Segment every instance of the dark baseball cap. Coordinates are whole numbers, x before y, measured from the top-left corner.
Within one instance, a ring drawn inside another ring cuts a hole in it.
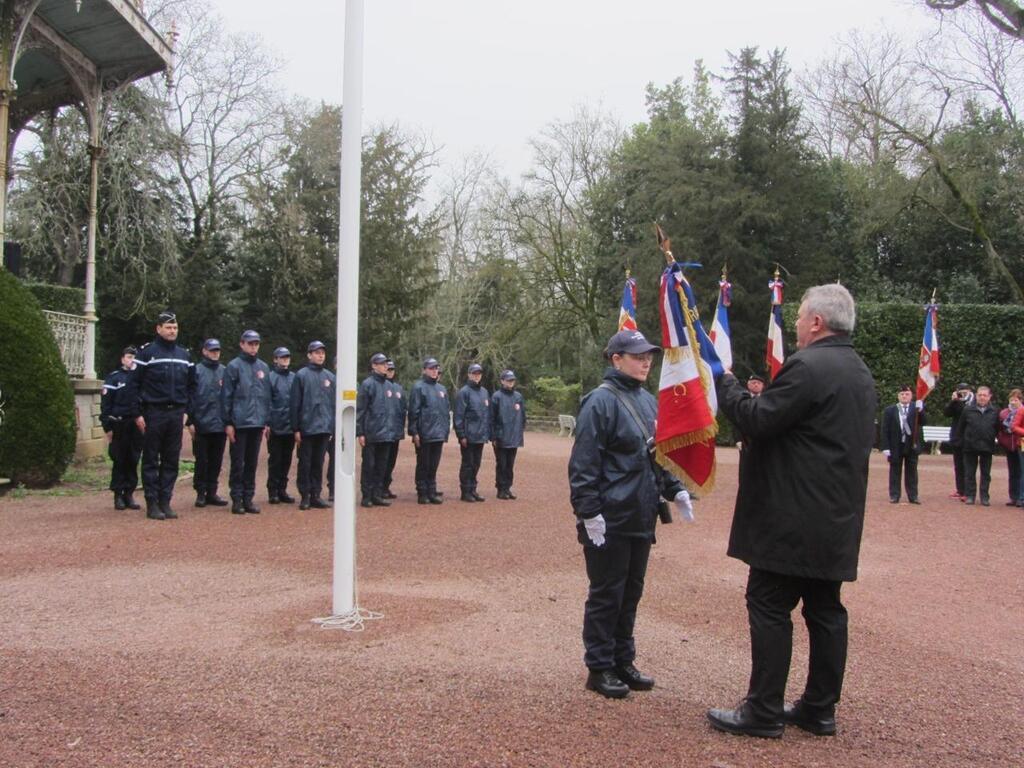
[[[129,345],[122,350],[122,356],[129,354],[135,355],[139,352],[135,346]]]
[[[613,335],[609,340],[605,350],[608,356],[615,354],[642,354],[648,352],[660,351],[659,347],[650,343],[639,330],[622,330]]]
[[[516,380],[516,374],[511,369],[507,369],[502,372],[500,376],[501,380]]]
[[[169,310],[166,310],[158,314],[156,321],[157,324],[175,323],[178,321],[175,313]]]
[[[468,369],[468,373],[483,373],[483,367],[477,363],[472,363]]]
[[[278,358],[291,357],[290,350],[286,347],[282,346],[275,349],[273,353],[273,358]]]
[[[221,350],[221,345],[218,339],[213,338],[209,338],[204,342],[203,347],[204,350],[213,351],[217,351]]]
[[[243,332],[241,336],[241,341],[246,342],[260,342],[261,340],[260,334],[256,331],[251,329],[248,329]]]
[[[326,345],[322,341],[314,340],[309,343],[307,349],[307,353],[311,353],[317,350],[326,349]]]
[[[425,369],[440,368],[440,364],[437,359],[432,357],[429,357],[424,360],[422,367]]]
[[[371,365],[374,365],[386,363],[389,360],[385,354],[378,352],[373,355],[370,360]]]

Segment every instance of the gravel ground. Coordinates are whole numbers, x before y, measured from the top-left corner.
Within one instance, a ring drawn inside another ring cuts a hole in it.
[[[697,503],[697,524],[661,527],[638,620],[638,666],[657,677],[656,690],[611,702],[584,690],[580,625],[586,585],[580,548],[575,542],[565,472],[570,441],[531,432],[517,462],[516,502],[493,500],[493,457],[486,454],[481,473],[487,504],[416,505],[410,445],[403,443],[396,480],[400,500],[390,509],[358,510],[358,603],[385,615],[361,633],[321,630],[309,621],[331,610],[331,512],[264,505],[263,515],[232,516],[223,509],[193,509],[187,482],[178,486],[179,521],[146,521],[141,513],[114,512],[108,494],[0,501],[0,766],[680,766],[1022,766],[1024,582],[1020,576],[1024,510],[1004,507],[1005,463],[997,458],[992,508],[967,507],[946,498],[953,481],[949,457],[922,457],[922,507],[888,504],[884,458],[874,459],[859,581],[843,589],[851,617],[850,657],[837,737],[823,740],[793,729],[777,742],[731,737],[708,729],[705,708],[733,704],[743,695],[750,667],[744,596],[745,566],[724,556],[736,481],[736,452],[719,451],[718,490]],[[789,695],[800,694],[807,661],[806,636],[798,622]],[[458,451],[451,442],[442,461],[441,488],[457,496]]]

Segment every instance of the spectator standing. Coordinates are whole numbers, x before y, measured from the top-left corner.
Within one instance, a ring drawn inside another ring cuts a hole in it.
[[[958,498],[962,501],[966,499],[964,484],[963,443],[963,424],[960,418],[965,406],[973,404],[975,399],[973,389],[967,382],[958,384],[944,410],[944,414],[952,418],[949,444],[952,450],[955,481],[955,489],[950,498]]]
[[[962,447],[965,503],[972,506],[978,498],[982,506],[989,506],[990,498],[991,464],[997,437],[1000,426],[998,413],[991,403],[991,389],[986,386],[978,386],[973,402],[962,406],[958,420],[962,425]],[[977,480],[980,468],[980,488]]]
[[[240,339],[240,353],[227,365],[222,392],[222,411],[230,447],[230,491],[233,514],[259,514],[260,508],[254,502],[256,473],[260,448],[270,413],[270,370],[268,365],[257,357],[261,342],[260,334],[254,330],[245,330]]]
[[[918,457],[922,449],[921,435],[921,427],[925,422],[924,415],[913,402],[913,392],[910,386],[904,385],[899,388],[897,396],[898,402],[887,407],[883,412],[881,431],[881,445],[883,454],[887,457],[889,464],[889,497],[891,503],[896,504],[900,499],[900,485],[902,476],[909,503],[920,504],[918,493]]]
[[[1020,439],[1013,434],[1013,424],[1022,403],[1022,390],[1015,388],[1008,393],[1008,406],[999,412],[1000,427],[997,439],[999,444],[1005,452],[1008,471],[1008,499],[1007,506],[1019,506],[1024,490],[1021,466]]]

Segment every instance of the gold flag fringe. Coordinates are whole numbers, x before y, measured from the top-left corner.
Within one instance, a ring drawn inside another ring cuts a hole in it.
[[[702,494],[709,493],[714,489],[717,470],[717,463],[713,464],[709,477],[703,484],[698,483],[689,473],[669,457],[659,445],[656,451],[656,458],[659,464],[676,477],[686,486],[688,490],[698,492]],[[677,448],[687,444],[683,441]]]

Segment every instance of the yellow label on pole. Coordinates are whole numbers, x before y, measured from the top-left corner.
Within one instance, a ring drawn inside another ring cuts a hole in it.
[[[343,390],[343,400],[348,401],[357,399],[357,390]]]

